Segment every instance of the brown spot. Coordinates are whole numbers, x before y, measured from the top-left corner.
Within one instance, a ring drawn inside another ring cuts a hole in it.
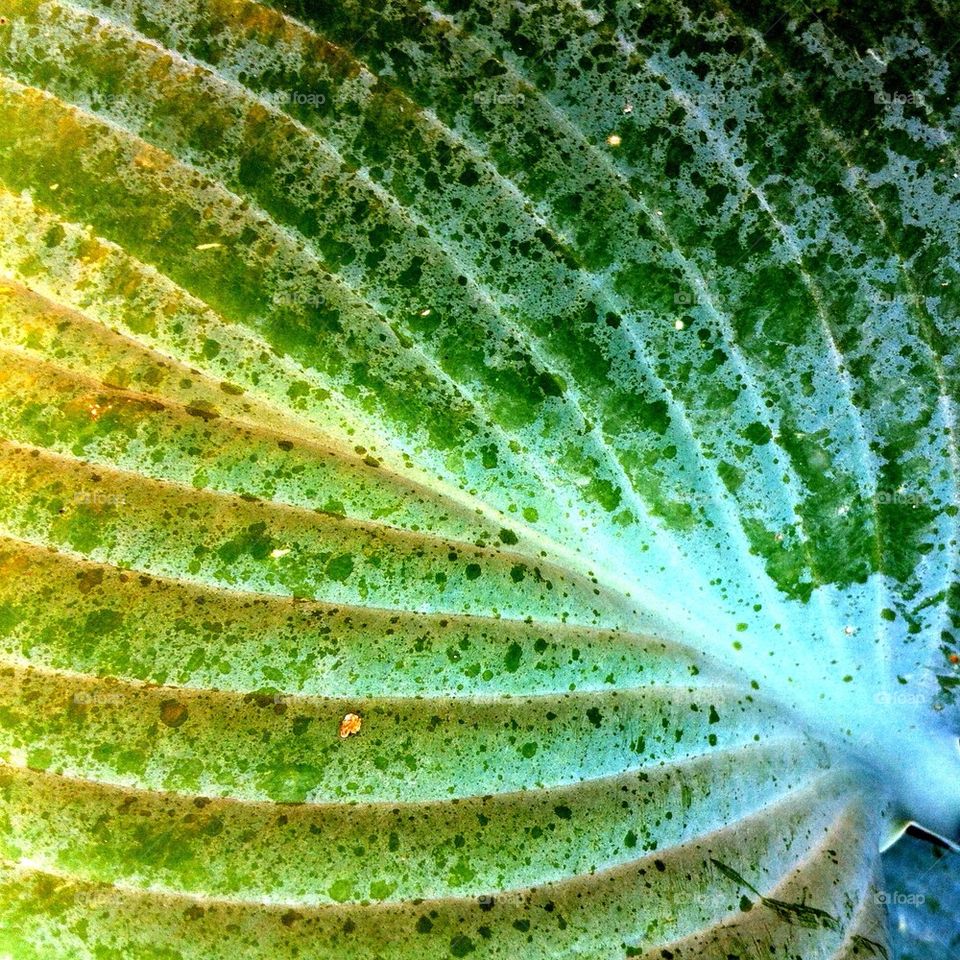
[[[198,417],[206,421],[209,421],[217,418],[221,415],[214,410],[189,405],[184,408],[186,413],[191,416]]]
[[[342,740],[358,733],[362,724],[362,718],[358,715],[353,713],[349,713],[344,716],[339,725],[339,735]]]
[[[186,721],[188,713],[187,707],[183,704],[175,700],[165,700],[160,705],[160,719],[167,726],[175,728],[180,726]]]
[[[77,574],[78,586],[82,594],[86,594],[102,584],[104,573],[102,569],[97,568],[83,570]]]
[[[949,656],[950,662],[954,664],[960,663],[960,655],[954,653]]]

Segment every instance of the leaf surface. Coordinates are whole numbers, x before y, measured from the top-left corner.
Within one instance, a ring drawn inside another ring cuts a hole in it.
[[[957,527],[957,65],[944,4],[483,3],[14,0],[0,30],[0,767],[3,803],[0,947],[14,957],[618,958],[887,957],[878,843],[906,818],[947,836],[959,832],[956,725]]]

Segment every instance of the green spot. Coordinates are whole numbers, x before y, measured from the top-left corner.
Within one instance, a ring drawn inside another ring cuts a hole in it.
[[[333,558],[327,563],[326,570],[326,574],[329,579],[338,582],[344,582],[349,578],[354,569],[354,560],[350,554],[343,554]]]
[[[450,954],[455,957],[464,957],[475,951],[475,946],[472,940],[464,934],[459,934],[452,939],[450,945]]]
[[[341,903],[353,899],[355,895],[353,883],[349,878],[340,878],[333,883],[328,889],[328,894],[332,900]]]
[[[371,882],[369,889],[370,898],[374,900],[383,900],[390,896],[396,888],[396,884],[381,880]]]
[[[761,445],[769,442],[772,438],[772,432],[767,426],[755,420],[741,432],[743,437],[756,445]]]
[[[504,669],[509,673],[515,673],[518,669],[520,665],[522,657],[522,647],[516,642],[512,642],[509,647],[504,658]]]

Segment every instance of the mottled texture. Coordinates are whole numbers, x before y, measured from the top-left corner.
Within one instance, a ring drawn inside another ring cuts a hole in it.
[[[888,957],[877,845],[893,823],[913,817],[942,832],[960,831],[958,514],[957,393],[960,65],[948,3],[574,2],[139,0],[11,0],[0,23],[0,826],[0,957],[101,960],[518,958],[806,960]],[[911,913],[890,945],[898,951],[926,922]]]

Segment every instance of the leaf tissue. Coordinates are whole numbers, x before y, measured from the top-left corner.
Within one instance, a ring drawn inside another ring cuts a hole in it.
[[[4,0],[0,31],[0,957],[11,960],[555,960],[946,960],[960,944],[955,843],[960,839],[960,610],[957,417],[960,322],[960,33],[951,0],[378,0]]]

